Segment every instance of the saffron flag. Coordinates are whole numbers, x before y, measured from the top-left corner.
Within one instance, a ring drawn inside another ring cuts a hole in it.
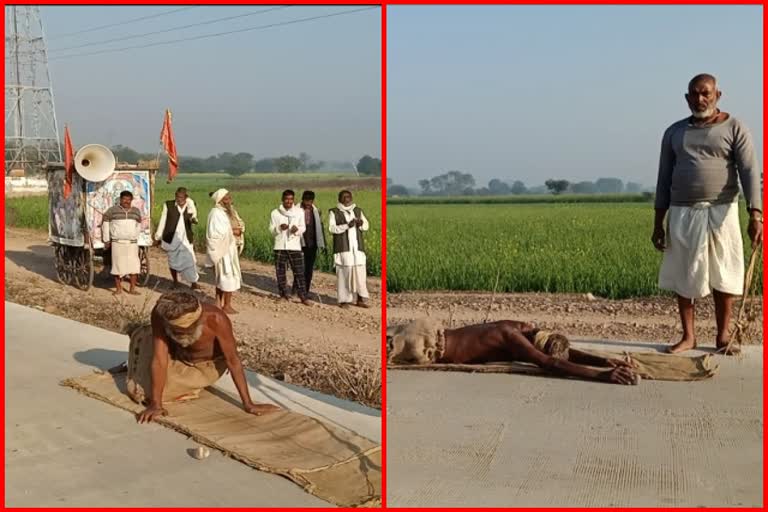
[[[178,172],[178,162],[175,142],[172,129],[172,124],[171,113],[169,109],[166,110],[163,126],[161,131],[160,140],[168,156],[169,171],[168,182],[171,182]]]
[[[64,193],[64,197],[67,198],[70,196],[72,187],[72,182],[74,167],[74,156],[72,143],[68,126],[65,125],[65,135],[64,139],[65,151],[65,172]]]

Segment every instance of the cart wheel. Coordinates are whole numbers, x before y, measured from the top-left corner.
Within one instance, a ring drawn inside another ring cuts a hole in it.
[[[139,248],[140,266],[140,272],[137,284],[142,287],[147,285],[149,281],[150,277],[149,247],[143,247],[143,246]]]
[[[75,262],[74,275],[74,283],[77,288],[86,291],[93,285],[94,272],[93,249],[89,246],[78,248],[76,256],[73,260]]]
[[[58,244],[54,244],[54,263],[58,281],[63,284],[67,285],[71,284],[72,275],[70,270],[71,262],[69,251],[68,250],[70,247]]]

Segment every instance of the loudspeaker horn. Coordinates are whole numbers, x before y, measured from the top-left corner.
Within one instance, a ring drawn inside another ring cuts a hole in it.
[[[116,165],[116,159],[113,153],[107,147],[97,144],[88,144],[79,149],[75,156],[75,168],[79,175],[88,181],[95,182],[100,182],[105,180],[114,172]]]

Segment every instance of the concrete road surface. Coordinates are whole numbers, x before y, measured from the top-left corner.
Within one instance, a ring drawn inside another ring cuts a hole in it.
[[[128,337],[6,302],[6,454],[6,507],[326,507],[331,505],[310,495],[285,478],[257,471],[214,450],[208,459],[196,461],[185,451],[197,445],[182,435],[158,425],[137,425],[131,414],[58,385],[63,378],[86,374],[96,368],[105,369],[124,360],[127,355]],[[269,401],[354,431],[376,441],[380,441],[380,412],[375,410],[285,384],[248,372],[252,399],[259,401]],[[225,377],[216,386],[237,397],[231,378]]]
[[[687,383],[643,381],[631,387],[536,376],[412,371],[390,371],[387,375],[387,506],[568,507],[762,507],[762,347],[748,347],[742,359],[718,357],[720,373],[708,381]],[[638,349],[630,344],[608,342],[586,346],[605,348]]]

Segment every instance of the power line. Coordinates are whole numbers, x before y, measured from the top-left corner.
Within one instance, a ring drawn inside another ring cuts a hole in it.
[[[117,26],[133,23],[163,16],[175,13],[200,7],[201,6],[188,6],[185,7],[151,15],[144,16],[137,18],[109,24],[69,33],[62,34],[49,37],[48,40],[58,39],[101,30]]]
[[[185,38],[158,42],[113,49],[53,57],[48,60],[58,60],[118,52],[135,49],[139,49],[195,40],[218,37],[232,34],[266,29],[294,24],[359,12],[379,8],[379,6],[371,6],[363,8],[344,11],[340,12],[317,16],[258,26],[251,27],[223,32],[190,37]]]
[[[181,26],[173,27],[166,29],[150,32],[111,39],[93,42],[65,48],[60,48],[49,50],[49,53],[67,51],[96,45],[107,44],[120,41],[139,38],[164,33],[171,32],[199,26],[217,23],[230,20],[252,16],[276,10],[284,9],[291,6],[280,6],[267,9],[231,16]]]

